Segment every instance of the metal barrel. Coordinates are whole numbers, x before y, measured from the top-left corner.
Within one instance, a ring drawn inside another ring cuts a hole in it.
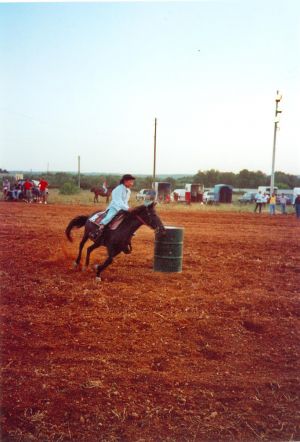
[[[160,272],[182,272],[183,248],[183,239],[184,229],[176,227],[166,226],[166,234],[163,236],[156,233],[155,240],[154,259],[154,263],[153,270]]]

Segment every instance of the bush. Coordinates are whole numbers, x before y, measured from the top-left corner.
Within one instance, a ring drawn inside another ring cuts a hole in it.
[[[60,194],[67,195],[71,195],[76,194],[80,192],[80,188],[75,184],[72,182],[67,182],[63,184],[59,191]]]

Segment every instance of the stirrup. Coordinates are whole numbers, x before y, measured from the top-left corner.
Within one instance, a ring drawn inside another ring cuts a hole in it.
[[[100,235],[101,237],[105,228],[105,225],[101,224],[100,224],[99,228],[94,232],[90,234],[90,238],[95,241],[99,239]]]

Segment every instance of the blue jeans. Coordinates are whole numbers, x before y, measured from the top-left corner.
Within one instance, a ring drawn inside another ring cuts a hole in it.
[[[295,204],[296,216],[298,218],[300,218],[300,204]]]
[[[281,203],[281,213],[284,214],[286,213],[286,204]]]
[[[14,199],[18,199],[21,192],[22,191],[18,189],[14,189],[12,192],[12,195]]]
[[[119,211],[114,208],[112,208],[114,207],[110,208],[105,216],[100,223],[100,224],[107,225],[114,217],[118,212]]]
[[[270,215],[274,215],[275,213],[275,206],[276,208],[275,204],[270,204],[269,207]]]

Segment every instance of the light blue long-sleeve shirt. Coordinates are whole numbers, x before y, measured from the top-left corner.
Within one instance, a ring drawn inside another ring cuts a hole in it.
[[[108,207],[108,209],[114,208],[117,211],[124,210],[128,210],[129,208],[128,202],[130,198],[131,193],[130,189],[125,186],[124,184],[119,184],[112,192],[112,200]]]

